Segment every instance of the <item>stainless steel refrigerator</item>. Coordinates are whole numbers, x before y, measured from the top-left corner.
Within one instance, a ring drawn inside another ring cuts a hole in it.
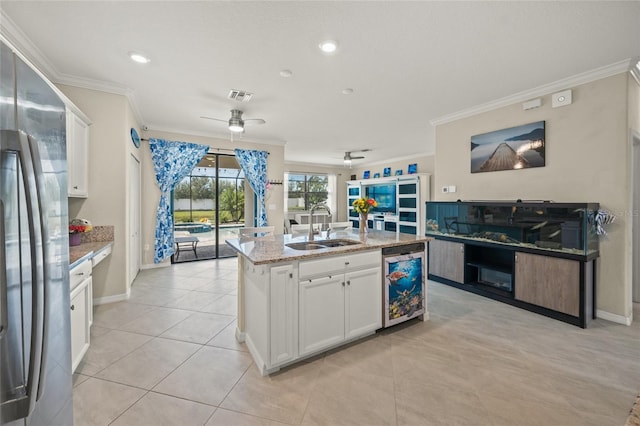
[[[69,425],[73,424],[70,328],[70,299],[68,265],[68,221],[66,187],[65,105],[44,79],[17,56],[10,47],[0,41],[0,425]]]

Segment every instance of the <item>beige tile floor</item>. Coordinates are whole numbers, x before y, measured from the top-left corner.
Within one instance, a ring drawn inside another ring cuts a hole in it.
[[[629,327],[599,320],[585,330],[436,283],[429,282],[429,308],[432,318],[427,322],[412,321],[387,330],[365,340],[319,356],[266,378],[260,376],[245,346],[235,341],[236,259],[226,259],[174,265],[168,268],[143,271],[136,278],[129,301],[95,307],[91,347],[74,376],[75,426],[92,425],[378,425],[623,425],[640,387],[640,321]],[[636,305],[635,317],[640,319],[640,309]]]

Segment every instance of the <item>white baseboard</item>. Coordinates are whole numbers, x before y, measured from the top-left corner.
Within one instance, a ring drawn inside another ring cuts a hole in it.
[[[596,318],[602,319],[616,323],[625,325],[630,326],[632,322],[632,318],[616,314],[615,314],[600,310],[596,310]]]
[[[161,268],[167,267],[171,265],[171,263],[169,262],[162,262],[164,263],[154,264],[144,264],[140,266],[140,270],[145,270]]]
[[[118,302],[126,300],[128,300],[130,296],[130,291],[129,289],[126,293],[98,298],[94,298],[93,300],[93,304],[94,306],[99,305]]]
[[[245,333],[242,331],[237,327],[236,326],[235,334],[236,340],[241,343],[245,342]]]

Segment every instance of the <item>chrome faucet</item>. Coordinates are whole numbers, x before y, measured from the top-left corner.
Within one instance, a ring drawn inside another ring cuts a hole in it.
[[[329,215],[331,215],[331,212],[328,206],[324,203],[320,203],[313,205],[310,209],[309,226],[309,230],[308,241],[314,241],[313,224],[313,215],[316,210],[322,208],[326,210]]]

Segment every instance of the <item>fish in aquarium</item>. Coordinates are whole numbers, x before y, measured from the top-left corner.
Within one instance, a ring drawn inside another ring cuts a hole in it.
[[[548,224],[548,221],[545,221],[531,227],[531,230],[534,230],[542,228]]]

